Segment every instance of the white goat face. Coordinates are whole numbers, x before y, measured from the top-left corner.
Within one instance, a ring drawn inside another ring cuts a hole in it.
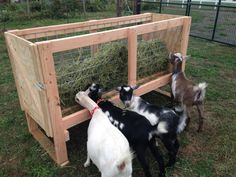
[[[82,101],[81,101],[85,95],[88,95],[88,91],[90,90],[86,90],[85,92],[81,91],[77,93],[75,97],[75,101],[79,104],[83,106],[82,103]]]
[[[169,55],[169,59],[170,63],[175,64],[173,63],[178,63],[183,61],[183,57],[181,53],[176,53],[174,54],[170,53]]]

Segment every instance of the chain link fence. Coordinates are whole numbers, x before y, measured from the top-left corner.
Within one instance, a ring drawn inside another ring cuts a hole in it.
[[[192,36],[201,38],[218,42],[231,45],[236,46],[236,1],[230,0],[201,0],[203,1],[197,0],[151,0],[147,1],[141,1],[141,13],[147,12],[166,13],[171,14],[192,16],[192,23],[190,35]]]

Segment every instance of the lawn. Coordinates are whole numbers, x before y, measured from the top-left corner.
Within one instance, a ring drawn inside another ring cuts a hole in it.
[[[206,81],[209,85],[207,89],[207,93],[205,107],[205,121],[204,130],[201,134],[196,132],[197,126],[197,114],[195,109],[192,113],[192,117],[189,130],[181,134],[179,138],[181,145],[176,165],[172,168],[167,169],[167,176],[180,177],[235,177],[236,171],[235,165],[236,161],[236,79],[236,48],[232,47],[194,38],[190,38],[188,53],[192,57],[187,62],[186,75],[193,80],[197,82],[202,81]],[[20,108],[13,77],[3,35],[1,32],[0,37],[0,138],[0,176],[3,177],[67,177],[71,176],[76,177],[98,177],[99,173],[94,165],[84,169],[83,164],[86,159],[86,133],[88,122],[82,124],[70,129],[71,140],[67,144],[70,162],[65,168],[58,168],[48,155],[33,138],[28,132],[27,125],[24,114]],[[11,29],[18,28],[24,28],[32,26],[38,26],[65,23],[67,20],[30,20],[32,21],[14,22],[8,25]],[[164,101],[170,101],[155,93],[151,93],[144,96],[147,100],[159,104]],[[134,172],[132,176],[136,177],[143,176],[142,170],[137,160],[134,160],[133,168]],[[156,177],[158,173],[157,161],[156,163],[149,153],[148,157],[151,162],[151,170]],[[86,19],[99,17],[99,14],[89,14]],[[82,17],[78,19],[70,19],[70,21],[81,21]],[[109,13],[103,16],[111,16],[115,14]]]

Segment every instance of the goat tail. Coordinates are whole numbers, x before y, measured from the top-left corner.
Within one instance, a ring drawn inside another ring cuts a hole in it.
[[[121,172],[125,170],[130,163],[131,166],[131,162],[133,158],[133,153],[130,149],[128,152],[124,153],[120,159],[120,161],[119,159],[116,163],[116,165],[118,172]]]
[[[176,112],[178,112],[179,116],[179,120],[178,124],[177,133],[178,133],[182,132],[185,128],[186,126],[187,114],[187,110],[186,105],[182,105],[184,106],[181,106],[181,108],[175,108]]]
[[[200,102],[204,100],[206,92],[206,87],[209,85],[205,82],[201,83],[200,82],[197,86],[197,92],[195,96],[195,100],[193,101],[200,101]]]

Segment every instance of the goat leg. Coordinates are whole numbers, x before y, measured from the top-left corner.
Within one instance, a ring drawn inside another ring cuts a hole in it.
[[[196,131],[201,132],[202,130],[204,118],[203,115],[203,106],[204,105],[200,104],[195,105],[197,106],[197,108],[199,116],[199,123],[198,130]]]
[[[134,148],[136,152],[137,156],[138,159],[144,171],[145,175],[145,177],[151,177],[151,175],[150,171],[149,166],[145,158],[145,155],[146,147],[142,146],[144,145],[139,145],[139,146],[135,148],[134,146]]]
[[[152,138],[149,143],[149,147],[151,152],[155,158],[159,165],[159,171],[160,169],[159,176],[160,177],[165,177],[165,169],[164,162],[163,158],[158,149],[158,147],[156,147],[156,142],[155,138]]]
[[[176,149],[178,145],[176,144],[176,140],[172,140],[169,136],[162,136],[161,139],[165,147],[168,151],[169,160],[166,166],[169,167],[173,166],[174,165],[176,161],[176,157],[178,149]]]
[[[186,110],[187,110],[187,114],[186,125],[185,130],[188,131],[188,129],[190,122],[190,117],[191,107],[187,107]]]
[[[87,159],[85,163],[84,162],[84,167],[88,167],[90,164],[90,158],[88,154],[87,155]]]

